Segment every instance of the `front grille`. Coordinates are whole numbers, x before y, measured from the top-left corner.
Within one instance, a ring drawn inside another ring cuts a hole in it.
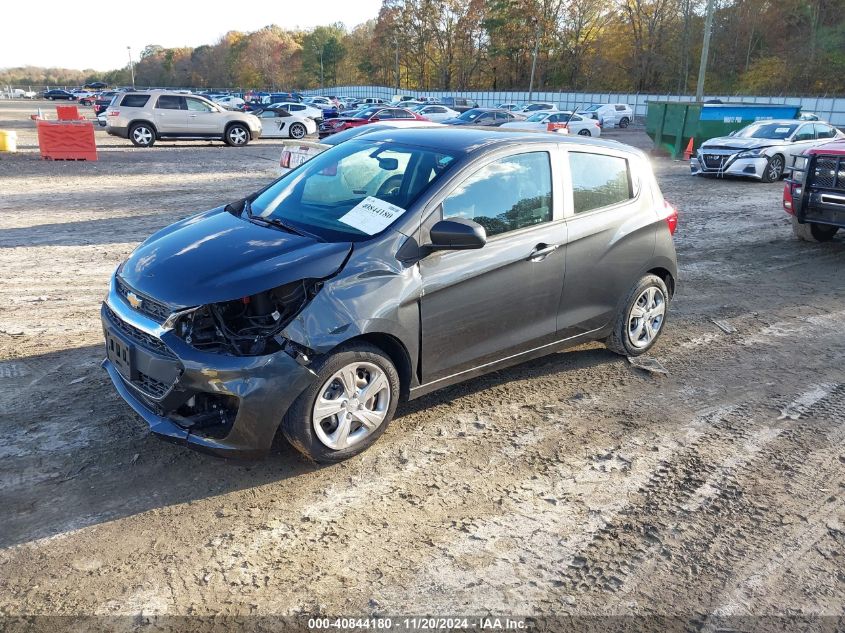
[[[712,169],[720,169],[722,168],[725,157],[717,155],[704,154],[703,156],[705,167]]]
[[[161,356],[172,359],[177,359],[176,355],[158,338],[140,330],[122,320],[108,305],[105,305],[105,311],[110,324],[136,343],[148,350]]]
[[[135,387],[149,396],[158,399],[164,397],[170,389],[170,386],[142,372],[138,372],[138,379],[131,381]]]
[[[141,301],[140,306],[136,310],[149,317],[159,323],[163,323],[172,312],[167,305],[158,301],[131,288],[118,277],[116,280],[116,288],[119,295],[132,307],[127,298],[128,293],[134,293]]]
[[[842,157],[832,156],[817,156],[810,175],[808,184],[819,188],[845,190],[845,162]]]

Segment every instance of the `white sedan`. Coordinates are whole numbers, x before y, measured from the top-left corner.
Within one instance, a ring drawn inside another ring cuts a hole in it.
[[[410,109],[432,122],[441,122],[447,119],[455,118],[459,117],[461,113],[446,106],[440,105],[428,105],[422,104]]]
[[[570,112],[549,112],[539,111],[522,121],[516,121],[503,124],[500,128],[545,131],[549,130],[550,124],[556,124],[552,127],[559,127],[566,130],[570,134],[574,134],[597,137],[601,135],[601,130],[598,121],[584,118]]]
[[[286,138],[301,139],[307,135],[315,134],[317,130],[317,124],[310,118],[293,114],[281,108],[263,110],[256,115],[260,120],[262,129],[261,138]]]
[[[285,102],[280,102],[267,106],[267,109],[283,109],[295,115],[310,118],[315,120],[321,122],[323,117],[323,109],[305,103]]]

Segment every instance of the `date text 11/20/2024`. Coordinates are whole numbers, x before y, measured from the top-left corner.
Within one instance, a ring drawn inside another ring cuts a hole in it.
[[[362,630],[369,629],[377,631],[408,631],[497,630],[527,630],[527,621],[521,618],[499,617],[443,617],[369,618],[312,618],[308,620],[308,630]]]

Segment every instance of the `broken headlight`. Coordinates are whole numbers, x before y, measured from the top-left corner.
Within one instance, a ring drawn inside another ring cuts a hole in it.
[[[200,351],[219,353],[228,353],[240,356],[255,356],[273,353],[282,349],[285,343],[279,334],[318,292],[323,283],[318,280],[309,279],[283,285],[268,291],[234,300],[206,305],[183,313],[173,325],[173,331],[188,344]]]

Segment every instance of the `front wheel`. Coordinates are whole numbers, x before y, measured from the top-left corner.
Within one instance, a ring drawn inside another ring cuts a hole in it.
[[[669,295],[665,282],[659,277],[651,273],[641,278],[628,294],[615,319],[612,333],[605,341],[606,346],[615,353],[626,356],[638,356],[648,351],[658,339],[664,328],[669,299]]]
[[[591,136],[591,132],[587,129],[581,129],[578,133],[578,135],[585,136]]]
[[[761,180],[765,183],[769,183],[777,181],[783,176],[784,168],[785,164],[784,159],[781,155],[777,154],[769,158],[764,170]]]
[[[295,123],[290,127],[289,132],[291,138],[295,139],[299,139],[303,138],[306,134],[306,130],[305,126],[300,123]]]
[[[792,215],[792,222],[793,234],[798,238],[805,241],[818,243],[830,241],[838,231],[840,227],[813,223],[799,223],[796,217]]]
[[[227,145],[235,147],[244,146],[249,142],[249,136],[250,138],[249,130],[244,125],[238,124],[233,124],[225,131],[224,140]]]
[[[307,457],[317,462],[328,463],[341,461],[360,453],[372,445],[385,430],[394,415],[400,390],[398,373],[390,359],[378,348],[364,343],[344,347],[329,355],[313,367],[318,377],[297,399],[286,414],[282,423],[282,432],[291,444]]]

